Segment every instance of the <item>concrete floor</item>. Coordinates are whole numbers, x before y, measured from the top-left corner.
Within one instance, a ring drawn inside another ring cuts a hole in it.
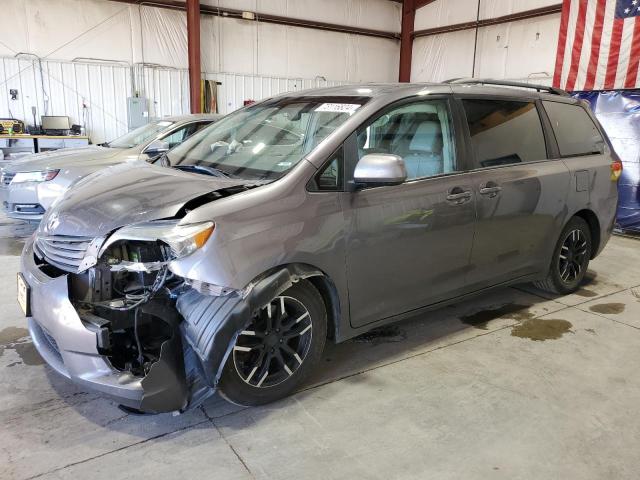
[[[261,408],[240,409],[216,398],[186,415],[130,416],[117,409],[115,404],[67,383],[42,364],[28,337],[14,297],[20,240],[0,239],[0,479],[55,478],[159,478],[268,479],[556,479],[637,478],[640,461],[640,376],[640,240],[616,237],[592,266],[585,287],[575,294],[557,299],[527,286],[498,290],[477,300],[465,302],[328,349],[326,357],[310,387],[286,400]],[[29,229],[0,218],[0,237],[27,233]]]

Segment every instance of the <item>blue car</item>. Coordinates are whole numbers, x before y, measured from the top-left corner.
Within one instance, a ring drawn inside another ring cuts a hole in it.
[[[615,149],[623,164],[623,172],[618,184],[619,196],[619,202],[616,222],[618,229],[628,232],[640,232],[640,90],[628,90],[624,91],[590,92],[578,92],[574,95],[589,102],[596,116],[606,131]]]

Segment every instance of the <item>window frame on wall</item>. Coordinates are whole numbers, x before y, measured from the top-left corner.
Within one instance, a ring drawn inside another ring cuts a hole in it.
[[[465,141],[468,147],[469,165],[469,171],[483,170],[501,168],[506,168],[519,165],[531,164],[556,160],[558,159],[557,150],[557,145],[555,145],[555,137],[550,136],[551,130],[551,126],[539,98],[528,95],[517,96],[509,95],[456,94],[454,96],[459,115],[464,129]],[[481,166],[476,156],[476,153],[471,135],[463,100],[501,101],[506,102],[529,103],[533,104],[539,120],[545,148],[546,158],[534,160],[485,166]]]
[[[388,104],[373,113],[356,128],[344,143],[345,163],[346,172],[345,176],[349,190],[355,190],[353,176],[355,167],[359,160],[357,136],[362,129],[374,122],[384,114],[411,104],[433,101],[445,101],[449,115],[454,160],[456,171],[411,179],[407,179],[402,185],[406,185],[411,183],[428,181],[448,176],[459,175],[469,170],[469,154],[463,131],[464,125],[455,101],[453,94],[435,94],[433,95],[415,95],[398,100]],[[364,189],[377,188],[394,188],[400,185],[385,187],[371,186]]]

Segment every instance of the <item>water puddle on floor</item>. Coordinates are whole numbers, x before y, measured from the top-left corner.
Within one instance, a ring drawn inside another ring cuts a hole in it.
[[[602,314],[618,314],[622,313],[625,309],[625,304],[621,303],[605,303],[603,304],[598,304],[590,306],[589,308],[592,312]]]
[[[489,321],[504,317],[516,320],[524,320],[532,318],[533,314],[527,310],[532,306],[530,305],[513,304],[509,303],[496,308],[483,310],[467,315],[461,316],[460,319],[464,324],[472,326],[477,329],[486,330],[488,329],[487,325]]]
[[[599,294],[595,292],[585,288],[580,288],[574,293],[577,295],[583,297],[590,298],[595,297]]]
[[[7,366],[11,367],[22,364],[27,365],[42,365],[44,362],[38,353],[29,336],[28,329],[17,327],[9,327],[0,331],[0,357],[4,354],[5,350],[14,350],[22,361],[11,363]]]
[[[513,327],[511,331],[511,335],[516,337],[538,341],[553,340],[561,338],[566,333],[571,332],[572,324],[566,320],[554,319],[529,319],[520,324]]]
[[[0,238],[0,255],[11,256],[20,256],[22,252],[24,245],[24,240],[19,239],[7,238]]]

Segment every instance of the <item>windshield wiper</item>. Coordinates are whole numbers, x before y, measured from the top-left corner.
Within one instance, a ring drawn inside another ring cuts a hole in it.
[[[223,178],[238,178],[234,176],[217,168],[198,165],[178,165],[173,167],[173,168],[184,171],[195,173],[208,175]]]

